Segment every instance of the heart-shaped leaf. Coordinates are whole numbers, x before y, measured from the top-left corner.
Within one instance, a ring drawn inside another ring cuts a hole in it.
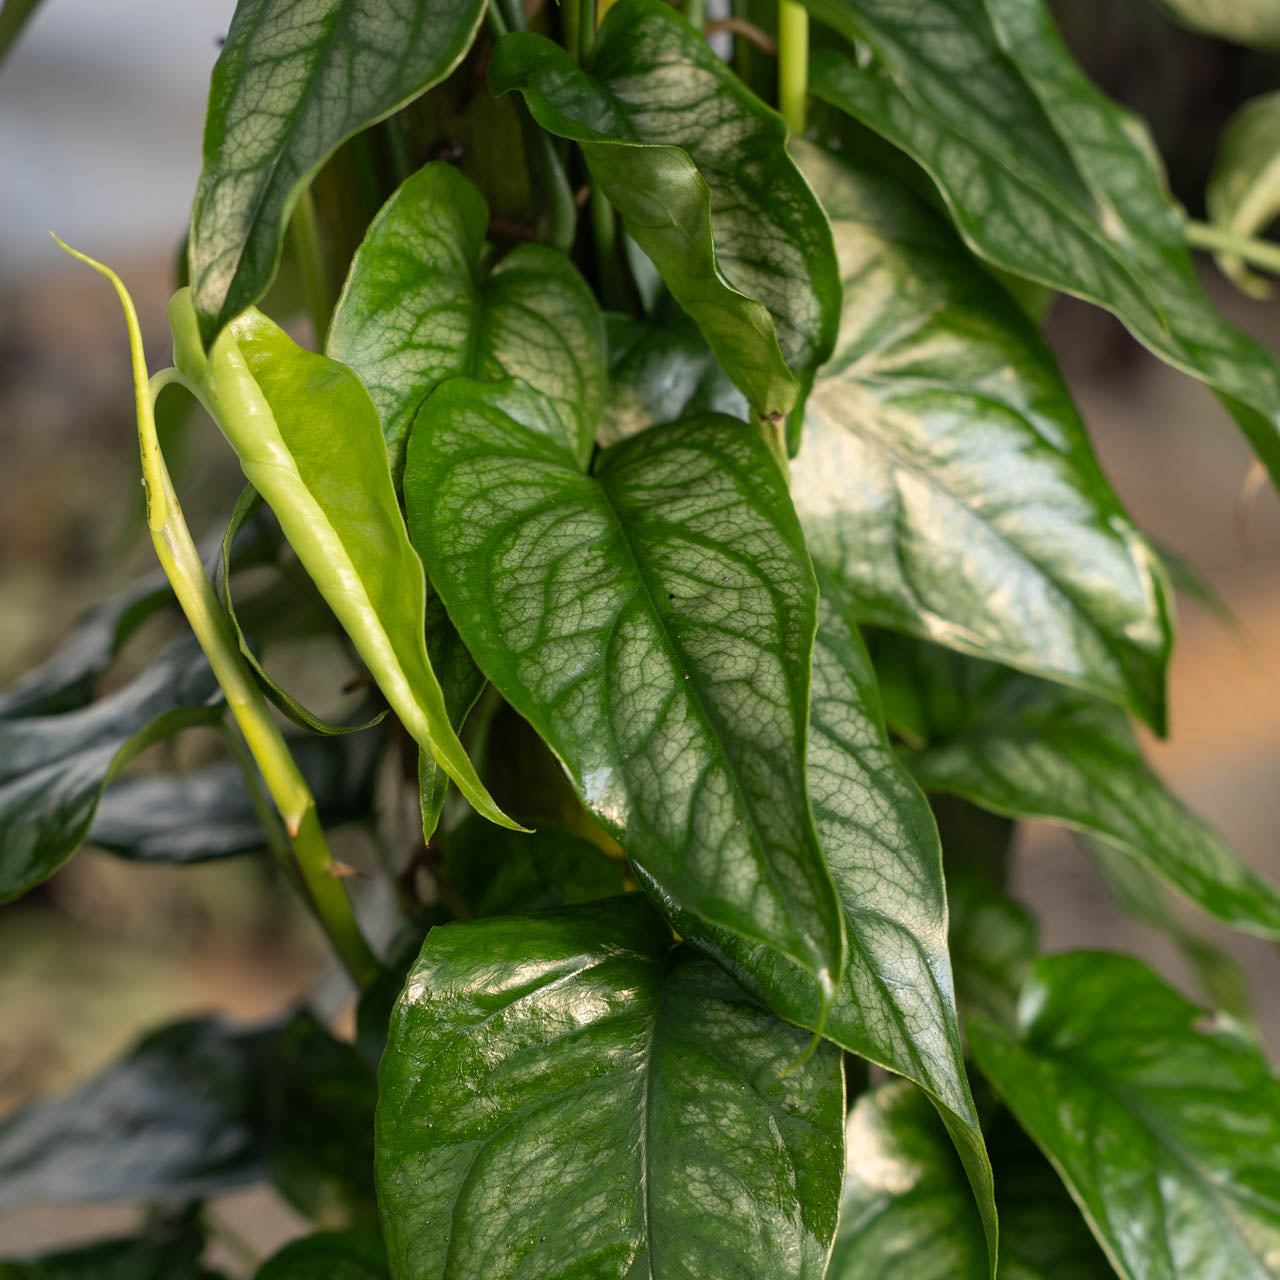
[[[483,238],[489,215],[482,193],[452,165],[433,162],[408,179],[382,208],[355,256],[330,329],[327,351],[359,374],[379,411],[394,476],[401,477],[409,428],[423,401],[443,379],[459,375],[485,380],[519,377],[546,395],[560,411],[569,443],[585,465],[604,394],[605,354],[603,320],[591,291],[566,256],[542,245],[523,244],[491,266],[492,248]]]
[[[949,226],[901,185],[799,143],[796,153],[829,214],[846,289],[837,351],[818,376],[806,406],[801,452],[792,467],[792,490],[811,553],[843,586],[861,620],[908,630],[943,643],[1084,688],[1131,706],[1159,728],[1165,723],[1164,674],[1171,643],[1170,605],[1156,555],[1125,514],[1098,466],[1062,378],[1034,327],[1003,289],[969,257]]]
[[[41,715],[0,722],[0,903],[19,896],[55,872],[84,841],[105,788],[115,775],[144,748],[190,725],[216,723],[223,716],[217,684],[195,641],[182,640],[154,658],[142,672],[113,693],[91,705],[57,715]]]
[[[1224,129],[1206,191],[1206,201],[1211,219],[1221,228],[1245,237],[1264,231],[1280,214],[1280,91],[1251,100],[1234,115]],[[1220,267],[1243,291],[1257,298],[1271,297],[1272,287],[1267,279],[1249,270],[1239,256],[1224,252],[1217,257]],[[1280,48],[1280,8],[1275,11],[1276,43]]]
[[[494,93],[521,91],[539,125],[580,145],[593,179],[619,212],[630,235],[652,260],[673,296],[697,322],[720,363],[759,414],[785,415],[802,393],[833,344],[841,294],[830,234],[821,208],[787,154],[785,123],[739,81],[696,31],[663,0],[620,0],[607,12],[585,66],[577,66],[567,52],[540,36],[518,32],[499,41],[489,73]]]
[[[1207,302],[1190,261],[1182,219],[1169,197],[1156,152],[1142,125],[1093,87],[1063,46],[1042,0],[925,0],[906,6],[891,0],[807,0],[816,17],[875,50],[879,63],[862,66],[832,48],[816,54],[811,81],[815,93],[859,119],[917,160],[934,180],[967,244],[996,267],[1106,307],[1155,355],[1208,383],[1221,397],[1274,477],[1280,477],[1280,370],[1263,348],[1221,319]]]
[[[432,931],[395,1010],[381,1070],[377,1128],[379,1193],[392,1271],[415,1280],[549,1280],[564,1276],[737,1277],[748,1280],[820,1280],[835,1229],[841,1170],[843,1091],[839,1050],[823,1044],[803,1063],[807,1035],[778,1021],[748,998],[715,964],[674,941],[638,894],[606,906],[443,926]]]
[[[841,1225],[827,1275],[829,1280],[973,1280],[986,1274],[986,1244],[966,1181],[941,1125],[922,1094],[905,1082],[888,1083],[860,1096],[849,1114],[846,1141],[846,1166]],[[1002,1229],[1000,1280],[1107,1280],[1113,1273],[1051,1168],[1004,1114],[995,1121],[991,1143]]]
[[[267,840],[239,766],[231,761],[218,761],[181,773],[143,774],[119,779],[107,787],[95,811],[86,841],[132,861],[190,863],[263,849]],[[328,828],[362,818],[372,812],[375,772],[384,738],[377,732],[345,739],[291,738],[288,746],[316,800],[321,822]]]
[[[1280,893],[1242,864],[1207,825],[1176,801],[1146,764],[1122,712],[1089,696],[934,647],[897,638],[875,647],[876,665],[890,708],[889,723],[901,726],[920,746],[906,753],[907,763],[925,790],[947,792],[1006,816],[1051,821],[1098,836],[1138,860],[1204,910],[1235,927],[1270,937],[1280,937]]]
[[[499,824],[512,825],[488,795],[458,739],[426,647],[426,584],[421,564],[409,540],[395,492],[376,409],[356,375],[340,363],[301,348],[267,317],[250,308],[221,333],[206,359],[195,338],[189,290],[181,290],[170,303],[176,361],[239,456],[245,476],[271,508],[295,553],[344,629],[387,700],[419,747],[434,758],[478,811]]]
[[[317,1233],[291,1242],[262,1265],[255,1274],[254,1280],[387,1280],[388,1272],[384,1247],[380,1237],[371,1233],[351,1231]]]
[[[399,108],[445,77],[468,50],[484,10],[483,0],[406,0],[391,6],[377,0],[240,0],[214,69],[205,124],[203,166],[193,204],[188,250],[189,271],[202,341],[207,346],[233,317],[262,296],[275,273],[286,223],[305,185],[344,140]]]
[[[1075,952],[1040,959],[1023,994],[1017,1036],[991,1023],[969,1023],[970,1046],[983,1072],[1065,1181],[1119,1275],[1129,1280],[1204,1280],[1209,1276],[1270,1280],[1280,1260],[1280,1085],[1256,1045],[1232,1025],[1202,1026],[1201,1013],[1134,958],[1098,952]]]
[[[411,437],[404,489],[413,537],[454,623],[488,678],[558,755],[587,807],[624,846],[641,881],[662,905],[751,940],[800,967],[818,1007],[826,1003],[843,967],[840,907],[812,826],[805,782],[804,743],[817,591],[782,473],[759,432],[733,420],[707,414],[645,433],[604,452],[593,475],[584,474],[560,434],[555,408],[528,386],[454,379],[427,400]]]

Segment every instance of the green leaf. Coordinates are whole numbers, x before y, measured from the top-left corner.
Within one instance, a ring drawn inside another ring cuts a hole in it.
[[[905,754],[909,767],[926,791],[944,791],[1006,816],[1050,821],[1097,836],[1137,859],[1208,913],[1237,928],[1269,937],[1280,937],[1280,893],[1244,866],[1209,827],[1173,798],[1146,764],[1124,714],[1086,695],[915,642],[896,639],[875,649],[877,671],[901,717],[890,712],[891,725],[905,720],[912,736],[926,744]]]
[[[1017,1037],[991,1023],[971,1022],[968,1041],[979,1065],[1024,1128],[1058,1170],[1120,1276],[1134,1280],[1201,1280],[1213,1275],[1240,1280],[1268,1280],[1280,1265],[1280,1083],[1271,1073],[1257,1045],[1228,1024],[1201,1028],[1201,1013],[1134,958],[1095,952],[1077,952],[1040,959],[1022,998]]]
[[[1017,998],[1038,948],[1037,928],[1033,916],[1024,906],[998,891],[976,872],[967,869],[948,872],[949,944],[958,1000],[962,1011],[1005,1023],[1014,1022]]]
[[[531,835],[503,831],[476,820],[466,820],[451,834],[443,849],[443,870],[449,882],[476,916],[498,915],[586,903],[620,894],[624,888],[624,865],[587,840],[553,827],[541,827]]]
[[[567,257],[543,245],[523,244],[492,266],[493,248],[483,238],[489,215],[482,193],[452,165],[433,162],[408,179],[382,208],[355,256],[329,334],[327,351],[359,374],[379,411],[394,476],[401,477],[410,425],[426,397],[446,378],[459,375],[485,380],[522,379],[548,397],[559,411],[567,441],[584,465],[590,456],[594,426],[604,397],[605,349],[603,321],[592,292]]]
[[[386,715],[385,708],[367,721],[351,725],[339,724],[313,713],[269,676],[259,661],[242,629],[234,603],[231,586],[232,551],[239,532],[262,499],[250,484],[240,494],[223,535],[219,570],[214,579],[215,586],[241,653],[261,688],[273,705],[298,726],[312,733],[329,736],[356,733],[376,726]]]
[[[81,708],[91,701],[99,679],[105,674],[126,640],[142,622],[173,599],[172,592],[162,572],[158,570],[135,581],[117,595],[85,612],[51,655],[0,693],[0,720],[31,716],[46,716]]]
[[[1185,923],[1173,907],[1161,883],[1145,866],[1101,841],[1082,836],[1080,842],[1121,910],[1135,920],[1165,934],[1174,942],[1212,1006],[1244,1022],[1251,1018],[1248,981],[1242,969],[1232,957]]]
[[[215,724],[223,717],[217,685],[195,641],[182,639],[151,660],[145,669],[121,688],[91,705],[59,714],[0,721],[0,903],[16,898],[53,874],[85,840],[103,792],[115,775],[145,747],[193,724]]]
[[[808,0],[815,17],[873,48],[880,62],[863,68],[833,49],[816,53],[810,84],[816,94],[869,125],[917,160],[933,178],[968,246],[997,267],[1104,306],[1158,357],[1209,384],[1220,396],[1274,477],[1280,477],[1280,370],[1261,346],[1224,322],[1208,304],[1188,256],[1183,220],[1168,195],[1158,157],[1143,126],[1093,87],[1063,47],[1041,0],[925,0],[906,7],[894,0]]]
[[[111,1200],[180,1203],[260,1180],[267,1170],[260,1130],[258,1084],[253,1067],[273,1034],[268,1030],[238,1031],[210,1018],[172,1024],[148,1035],[124,1058],[68,1095],[27,1105],[0,1125],[0,1208],[40,1202],[77,1203]]]
[[[1051,354],[1016,304],[967,253],[947,224],[900,185],[799,143],[794,149],[832,222],[846,292],[837,351],[817,377],[806,407],[801,451],[792,468],[792,490],[811,553],[849,594],[860,619],[910,632],[1092,691],[1131,706],[1160,729],[1165,722],[1164,675],[1171,643],[1170,605],[1157,557],[1123,510],[1103,475]]]
[[[155,863],[191,863],[260,850],[268,843],[238,764],[224,760],[180,773],[142,774],[119,779],[108,786],[97,807],[85,841],[132,861]],[[289,748],[316,800],[321,823],[327,828],[364,818],[372,813],[376,769],[385,740],[381,734],[372,733],[342,741],[300,737],[288,739]]]
[[[199,1264],[207,1243],[193,1213],[176,1222],[164,1221],[150,1223],[145,1231],[137,1237],[106,1240],[50,1253],[23,1261],[0,1261],[0,1280],[220,1280],[220,1276]]]
[[[608,389],[596,434],[598,442],[605,448],[658,423],[673,421],[690,414],[712,412],[746,420],[749,408],[688,316],[667,299],[651,322],[613,313],[606,316],[609,357]]]
[[[668,909],[693,913],[686,937],[712,923],[795,963],[820,1007],[842,970],[841,912],[811,821],[805,786],[804,739],[817,591],[782,475],[760,433],[730,419],[706,414],[644,433],[602,453],[595,474],[584,475],[557,429],[555,408],[527,386],[454,379],[428,399],[411,435],[404,490],[413,536],[452,620],[489,679],[559,756],[584,803],[625,848],[642,884]]]
[[[938,835],[928,805],[890,749],[869,658],[833,584],[820,576],[822,597],[815,645],[807,764],[815,824],[842,904],[849,952],[845,975],[822,1033],[836,1044],[917,1082],[937,1105],[960,1150],[989,1231],[994,1261],[996,1228],[989,1165],[965,1073],[946,940],[947,918]],[[823,1012],[802,972],[760,946],[716,930],[703,938],[678,914],[673,923],[682,936],[695,936],[749,989],[787,1020],[809,1028],[822,1027]]]
[[[388,1272],[384,1247],[378,1235],[364,1232],[347,1231],[317,1233],[291,1242],[260,1267],[254,1280],[387,1280]]]
[[[485,791],[450,722],[446,701],[427,653],[425,637],[426,586],[421,564],[409,540],[393,486],[376,410],[356,375],[340,363],[299,347],[267,317],[251,309],[238,317],[219,337],[206,360],[194,336],[190,294],[184,289],[170,303],[176,361],[239,456],[245,476],[270,507],[295,553],[350,638],[384,696],[415,741],[452,777],[468,800],[491,821],[511,825]]]
[[[380,1200],[393,1272],[414,1280],[637,1276],[777,1280],[821,1278],[835,1227],[842,1159],[843,1084],[839,1051],[825,1044],[801,1062],[809,1036],[776,1020],[747,997],[713,962],[674,942],[643,899],[638,895],[603,906],[450,925],[432,931],[395,1012],[380,1075],[377,1162]]]
[[[677,12],[660,0],[620,0],[608,12],[584,67],[543,37],[517,33],[500,40],[488,75],[495,94],[520,91],[538,123],[552,133],[578,142],[594,181],[619,212],[629,234],[652,260],[673,296],[698,324],[725,371],[760,415],[788,413],[833,345],[841,295],[829,230],[821,208],[786,152],[786,128],[781,118],[753,95]]]
[[[1218,150],[1206,190],[1206,202],[1212,223],[1245,237],[1264,231],[1280,214],[1280,91],[1253,99],[1232,116],[1219,141]],[[1272,296],[1271,282],[1249,269],[1237,255],[1219,254],[1218,265],[1244,292],[1259,299]],[[1274,11],[1276,45],[1280,49],[1280,10]]]
[[[922,1094],[906,1082],[891,1082],[859,1097],[847,1123],[847,1163],[840,1228],[827,1277],[831,1280],[968,1280],[986,1273],[986,1246],[964,1175],[941,1125]],[[991,1142],[1002,1228],[1000,1280],[1105,1280],[1113,1274],[1051,1168],[1004,1115],[995,1122]]]
[[[265,293],[278,264],[286,224],[303,189],[344,140],[390,114],[444,78],[469,49],[483,12],[483,0],[409,0],[390,6],[380,0],[240,0],[213,73],[204,132],[203,165],[193,205],[187,256],[201,338],[207,347],[226,323]]]
[[[1191,30],[1233,41],[1240,44],[1280,52],[1280,12],[1272,0],[1156,0],[1169,14]]]

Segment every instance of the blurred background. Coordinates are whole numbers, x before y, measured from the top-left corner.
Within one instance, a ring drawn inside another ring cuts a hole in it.
[[[0,74],[0,685],[45,655],[76,615],[151,565],[141,527],[127,351],[117,300],[103,281],[56,250],[47,231],[115,266],[135,293],[153,366],[166,362],[165,309],[197,172],[206,83],[235,0],[47,0]],[[1171,673],[1172,737],[1147,744],[1156,767],[1183,798],[1216,825],[1248,864],[1280,880],[1280,506],[1269,486],[1250,493],[1248,448],[1207,389],[1154,362],[1104,313],[1064,300],[1046,327],[1079,403],[1105,470],[1139,524],[1201,574],[1236,618],[1231,624],[1198,600],[1179,599],[1180,636]],[[119,1054],[149,1025],[208,1010],[250,1020],[277,1013],[324,981],[324,950],[310,925],[253,859],[182,868],[133,865],[90,851],[0,917],[0,1114],[25,1097],[60,1089]],[[1150,122],[1178,198],[1197,216],[1218,133],[1231,112],[1248,98],[1280,87],[1280,61],[1180,31],[1139,0],[1064,0],[1054,5],[1068,40],[1102,86]],[[1045,950],[1100,945],[1142,954],[1190,991],[1196,989],[1171,944],[1120,915],[1086,859],[1062,832],[1028,823],[1018,836],[1015,889],[1039,913]],[[210,428],[186,441],[184,501],[194,529],[213,529],[239,491],[238,469]],[[27,1210],[0,1219],[0,1257],[127,1228],[132,1210]],[[1273,947],[1207,928],[1246,967],[1263,1036],[1274,1061],[1280,1057],[1280,962]],[[301,1230],[301,1221],[269,1192],[255,1190],[219,1200],[214,1210],[259,1253]],[[1206,287],[1229,318],[1280,352],[1280,303],[1245,300],[1202,261]]]

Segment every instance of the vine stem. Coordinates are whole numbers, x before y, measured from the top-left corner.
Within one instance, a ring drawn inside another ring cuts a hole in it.
[[[779,109],[792,135],[798,137],[803,136],[806,126],[808,52],[809,38],[809,18],[807,9],[795,0],[779,0],[778,21],[778,101]]]
[[[1225,228],[1189,219],[1183,224],[1188,245],[1218,253],[1233,255],[1275,274],[1280,274],[1280,244],[1244,235]]]
[[[198,391],[177,369],[167,369],[148,378],[137,313],[126,287],[113,271],[53,237],[70,255],[94,268],[112,283],[124,309],[129,336],[148,528],[158,558],[190,626],[208,660],[228,706],[283,821],[312,908],[358,987],[364,988],[380,969],[359,929],[324,836],[313,797],[262,694],[244,660],[190,534],[158,442],[154,416],[155,397],[172,382],[183,385],[200,399]]]

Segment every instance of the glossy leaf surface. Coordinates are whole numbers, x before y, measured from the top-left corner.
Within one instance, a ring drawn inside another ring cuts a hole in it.
[[[72,855],[85,839],[104,790],[118,771],[148,745],[193,724],[215,724],[222,716],[216,681],[195,642],[179,641],[152,660],[141,673],[110,695],[87,706],[57,715],[41,715],[0,722],[0,902],[15,898],[47,878]]]
[[[518,33],[501,40],[489,72],[494,92],[521,91],[537,121],[548,131],[579,143],[594,180],[618,211],[630,235],[654,263],[673,296],[696,321],[724,369],[760,415],[786,414],[796,401],[796,379],[804,389],[834,342],[840,294],[829,230],[822,211],[786,151],[783,121],[747,89],[680,15],[660,0],[619,0],[607,13],[585,67],[578,67],[566,52],[540,36]]]
[[[685,911],[795,960],[817,1000],[840,975],[842,943],[839,907],[811,821],[805,787],[804,738],[817,591],[780,470],[759,433],[734,420],[708,414],[645,433],[604,452],[593,475],[584,475],[559,433],[554,408],[527,386],[456,380],[443,385],[425,405],[411,437],[404,489],[413,537],[454,623],[488,677],[561,759],[585,804],[626,849],[641,881],[666,908]]]
[[[1042,0],[928,0],[905,7],[893,0],[809,0],[814,14],[846,35],[866,42],[881,59],[881,66],[860,69],[842,53],[825,49],[814,56],[813,92],[870,126],[918,161],[934,180],[968,246],[997,267],[1110,309],[1143,344],[1168,363],[1206,381],[1219,394],[1274,477],[1280,475],[1280,369],[1261,347],[1221,319],[1208,303],[1192,269],[1180,216],[1169,198],[1154,147],[1141,124],[1096,90],[1063,47]]]
[[[471,818],[450,835],[444,847],[443,868],[448,880],[476,917],[530,911],[589,902],[618,895],[624,890],[624,865],[584,839],[553,827],[541,826],[531,835],[504,831]]]
[[[86,841],[133,861],[191,863],[262,849],[267,843],[239,766],[231,761],[219,761],[180,773],[142,774],[119,779],[107,787],[94,813]],[[377,733],[344,742],[311,738],[290,738],[289,748],[316,800],[322,824],[329,827],[367,816],[372,811],[374,775],[382,739]]]
[[[0,1261],[0,1280],[220,1280],[219,1275],[201,1265],[200,1259],[206,1245],[205,1237],[193,1219],[174,1223],[157,1222],[138,1237],[111,1239],[52,1252],[22,1261]]]
[[[1242,864],[1205,823],[1173,797],[1147,765],[1123,713],[1095,699],[988,664],[906,640],[893,640],[883,654],[877,647],[877,669],[891,705],[890,720],[927,744],[906,754],[909,767],[927,791],[943,791],[1011,817],[1048,820],[1098,836],[1136,858],[1207,912],[1240,929],[1271,937],[1280,936],[1280,893]]]
[[[792,469],[792,490],[812,556],[841,583],[862,620],[904,629],[1126,702],[1159,727],[1164,722],[1164,670],[1171,642],[1169,604],[1155,554],[1123,511],[1097,465],[1078,415],[1051,355],[1021,310],[964,249],[945,222],[900,185],[799,143],[795,149],[831,220],[846,292],[837,351],[820,372],[806,406],[802,447]]]
[[[205,124],[202,169],[193,205],[188,251],[189,271],[202,338],[206,347],[225,324],[264,293],[275,272],[287,220],[304,186],[343,140],[396,110],[450,73],[469,47],[484,10],[482,0],[409,0],[390,6],[379,0],[240,0],[214,69]]]
[[[351,1231],[318,1233],[290,1242],[256,1271],[254,1280],[387,1280],[388,1272],[383,1244],[378,1235]]]
[[[1223,228],[1246,237],[1264,232],[1280,213],[1280,91],[1251,100],[1234,115],[1222,133],[1205,195],[1211,221]],[[1270,280],[1248,269],[1240,257],[1223,253],[1217,257],[1222,270],[1245,292],[1257,298],[1268,298],[1272,292]],[[1275,38],[1280,48],[1280,10],[1275,11]]]
[[[1017,1037],[989,1023],[970,1023],[970,1046],[985,1075],[1060,1173],[1120,1275],[1133,1280],[1267,1279],[1280,1261],[1280,1086],[1255,1043],[1230,1024],[1202,1027],[1201,1012],[1133,958],[1097,952],[1076,952],[1041,959],[1023,996]]]
[[[1280,50],[1280,12],[1271,0],[1156,0],[1169,14],[1194,31],[1233,41],[1239,44],[1272,50]]]
[[[834,1280],[976,1280],[986,1273],[986,1246],[964,1175],[943,1129],[923,1095],[905,1082],[892,1082],[861,1095],[849,1115],[841,1225],[827,1278]],[[1004,1115],[996,1120],[991,1143],[1001,1219],[1000,1280],[1108,1280],[1112,1273],[1079,1214],[1050,1167]]]
[[[637,894],[602,907],[448,925],[432,931],[395,1012],[381,1070],[377,1134],[379,1191],[392,1271],[399,1280],[477,1280],[704,1276],[727,1280],[820,1280],[835,1227],[842,1160],[843,1086],[839,1051],[826,1044],[800,1065],[809,1036],[778,1021],[749,999],[714,963],[680,946]]]
[[[410,425],[426,397],[445,378],[460,375],[482,380],[521,379],[547,396],[559,410],[568,442],[585,466],[604,392],[605,347],[602,317],[592,292],[567,257],[542,244],[522,244],[492,266],[493,248],[483,238],[489,215],[482,193],[451,164],[428,163],[397,190],[372,224],[355,257],[330,330],[327,350],[358,373],[379,411],[394,476],[400,477]]]
[[[396,497],[376,411],[358,378],[342,364],[301,348],[264,315],[250,309],[221,334],[206,362],[193,338],[189,296],[184,289],[170,303],[178,365],[201,390],[202,400],[239,456],[245,476],[274,512],[288,541],[351,640],[384,696],[413,738],[455,780],[468,800],[490,820],[510,825],[486,793],[452,726],[441,686],[428,657],[425,636],[426,585],[421,564],[409,540]]]
[[[254,1066],[270,1040],[271,1031],[240,1031],[208,1018],[173,1024],[149,1035],[126,1057],[66,1096],[30,1104],[0,1124],[0,1208],[41,1202],[70,1203],[116,1200],[179,1203],[262,1179],[266,1170]]]
[[[965,1073],[946,938],[947,918],[938,835],[927,804],[889,748],[870,660],[833,584],[820,577],[822,595],[814,654],[807,771],[815,823],[843,908],[848,945],[847,970],[823,1032],[831,1040],[922,1085],[941,1111],[962,1155],[995,1244],[990,1171]],[[803,974],[761,948],[716,932],[701,940],[746,985],[789,1021],[817,1028],[822,1013]],[[676,930],[694,936],[678,916]]]

